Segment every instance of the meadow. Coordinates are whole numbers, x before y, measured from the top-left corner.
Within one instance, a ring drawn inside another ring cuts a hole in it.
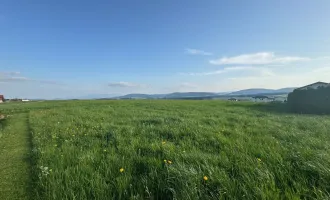
[[[25,140],[25,148],[15,152],[17,157],[26,151],[29,156],[22,168],[11,168],[4,173],[5,169],[4,163],[0,164],[0,199],[10,199],[18,194],[33,199],[248,199],[330,199],[330,115],[301,115],[288,113],[283,106],[249,102],[231,102],[216,100],[193,101],[187,100],[95,100],[93,101],[55,101],[20,103],[8,103],[0,105],[0,113],[10,116],[0,126],[0,158],[12,162],[12,156],[1,145]],[[10,180],[3,177],[18,177],[24,178]],[[15,137],[14,133],[20,133],[22,137]],[[20,191],[13,187],[16,184]]]

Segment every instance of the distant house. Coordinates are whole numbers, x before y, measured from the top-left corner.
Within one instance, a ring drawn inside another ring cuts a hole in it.
[[[273,97],[271,97],[263,95],[259,95],[252,97],[253,98],[255,102],[270,102],[275,101],[275,98]]]
[[[231,99],[227,99],[230,101],[239,101],[235,98],[229,98]]]
[[[261,95],[257,96],[251,97],[257,100],[257,99],[261,100],[268,99],[270,98],[268,96]]]
[[[329,87],[330,85],[329,83],[323,82],[318,82],[311,84],[310,84],[296,89],[299,90],[314,89],[316,89],[320,87]]]
[[[9,99],[10,102],[21,102],[23,100],[21,99],[16,98],[12,99]]]
[[[29,102],[31,100],[27,99],[22,99],[22,102]]]
[[[3,103],[5,100],[4,95],[0,95],[0,103]]]

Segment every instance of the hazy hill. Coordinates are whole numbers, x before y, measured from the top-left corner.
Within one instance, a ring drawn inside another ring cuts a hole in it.
[[[282,93],[288,93],[292,92],[295,88],[290,88],[274,89],[270,89],[258,88],[255,88],[251,89],[247,89],[234,92],[228,94],[231,95],[250,95],[261,94],[265,94]]]
[[[285,88],[274,90],[275,89],[255,88],[251,88],[253,89],[248,89],[232,92],[227,93],[221,92],[222,93],[202,92],[178,92],[166,94],[143,94],[137,93],[129,94],[121,96],[114,97],[113,98],[120,99],[171,99],[190,98],[201,98],[205,97],[208,98],[226,96],[241,96],[248,95],[265,94],[263,95],[272,94],[286,94],[291,92],[296,88]],[[99,94],[99,98],[112,98],[112,97],[103,97]]]

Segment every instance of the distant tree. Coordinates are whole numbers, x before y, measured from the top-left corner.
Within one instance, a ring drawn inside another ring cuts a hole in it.
[[[307,89],[301,90],[297,89],[288,95],[288,102],[287,102],[290,109],[295,112],[304,113],[326,114],[330,114],[330,87],[320,87],[316,89]]]

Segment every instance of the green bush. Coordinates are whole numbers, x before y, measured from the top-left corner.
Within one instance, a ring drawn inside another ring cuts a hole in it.
[[[297,89],[288,95],[288,104],[290,108],[293,112],[305,113],[322,114],[330,114],[330,87],[320,87],[317,89],[311,89],[301,90]]]

